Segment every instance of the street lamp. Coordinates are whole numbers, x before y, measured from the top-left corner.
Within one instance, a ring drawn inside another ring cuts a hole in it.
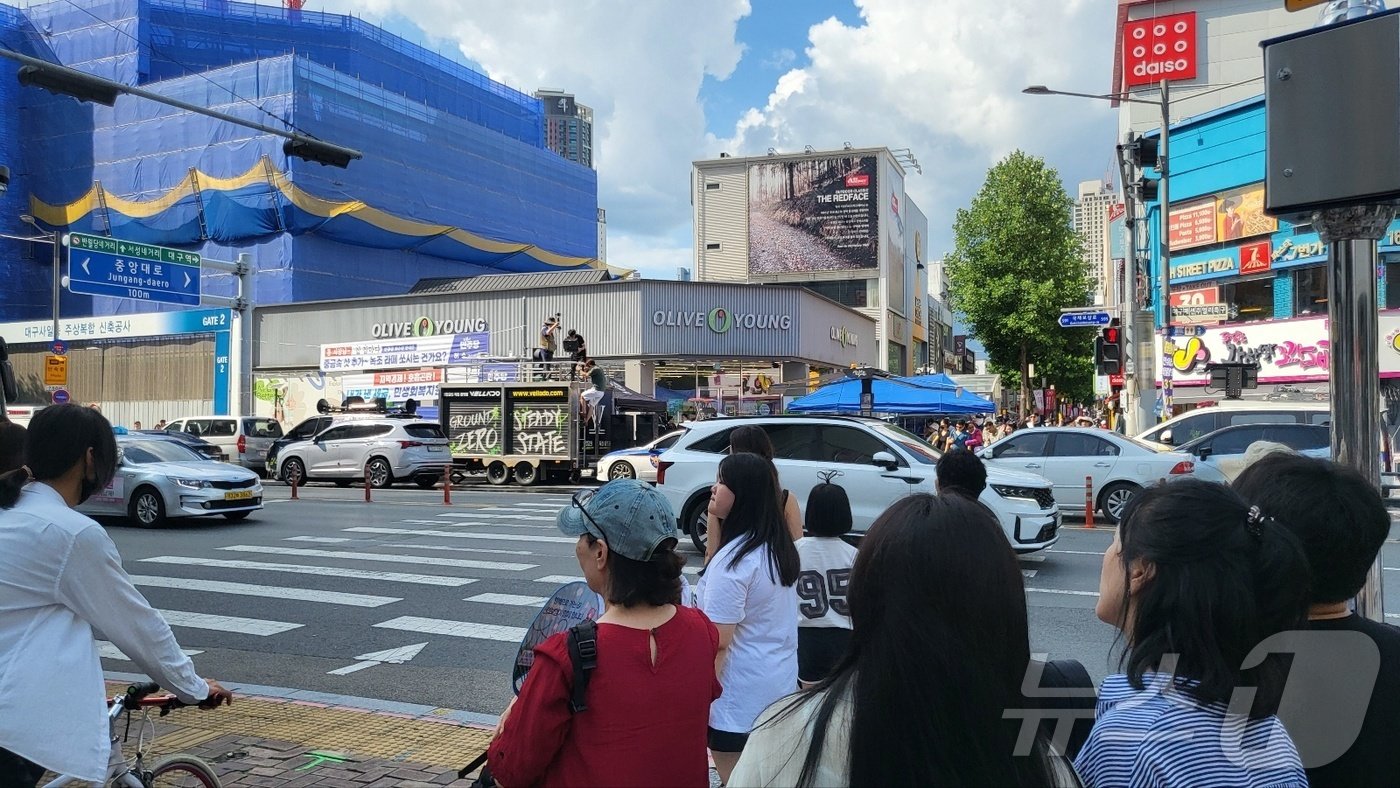
[[[1131,94],[1094,94],[1055,90],[1042,85],[1027,86],[1022,92],[1029,95],[1054,95],[1153,105],[1159,107],[1161,113],[1160,132],[1160,152],[1157,164],[1159,175],[1159,241],[1160,277],[1155,301],[1161,305],[1163,339],[1169,338],[1171,325],[1169,270],[1171,258],[1169,232],[1170,195],[1169,188],[1170,101],[1168,81],[1164,79],[1160,82],[1160,100],[1139,98]],[[1138,427],[1145,429],[1151,420],[1141,399],[1156,386],[1141,384],[1155,381],[1156,373],[1155,360],[1148,357],[1144,369],[1134,370],[1141,383],[1138,388],[1140,417],[1146,421]],[[1133,297],[1128,299],[1129,307],[1136,313],[1136,287]]]
[[[56,228],[53,232],[46,231],[40,227],[33,216],[26,214],[20,216],[21,221],[33,227],[36,232],[43,236],[51,243],[53,248],[52,259],[52,342],[60,341],[59,325],[60,315],[61,271],[62,241],[61,234]]]

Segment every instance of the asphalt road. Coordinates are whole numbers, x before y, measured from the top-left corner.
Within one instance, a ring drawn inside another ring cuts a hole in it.
[[[361,489],[303,488],[300,501],[287,501],[289,490],[273,483],[265,509],[239,524],[217,518],[179,521],[161,530],[141,530],[118,520],[106,522],[130,573],[152,604],[165,613],[201,674],[224,681],[295,688],[497,714],[509,699],[509,671],[520,640],[540,604],[558,585],[579,575],[571,540],[553,529],[554,511],[568,503],[569,488],[545,488],[530,492],[481,486],[454,492],[454,506],[443,506],[441,492],[411,488],[374,492],[375,503],[365,504]],[[1093,616],[1102,556],[1113,531],[1069,526],[1053,550],[1023,558],[1033,651],[1080,660],[1096,679],[1114,671],[1116,632]],[[1400,546],[1393,537],[1386,549],[1386,610],[1400,614]],[[405,648],[414,654],[403,664],[374,664],[373,653]],[[108,647],[103,667],[119,673],[138,670]],[[700,556],[683,540],[694,573]]]

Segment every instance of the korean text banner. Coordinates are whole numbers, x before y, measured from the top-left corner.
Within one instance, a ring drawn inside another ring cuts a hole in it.
[[[776,274],[831,270],[877,269],[879,262],[879,199],[877,158],[873,156],[855,157],[826,157],[755,164],[749,167],[749,266],[751,274]]]
[[[482,332],[413,338],[398,338],[321,346],[320,369],[326,371],[386,370],[461,364],[472,358],[489,354],[489,333]]]
[[[401,403],[409,399],[414,399],[424,403],[437,400],[443,376],[443,369],[433,369],[346,375],[342,379],[342,391],[344,397],[359,396],[367,400],[383,398],[392,403]]]

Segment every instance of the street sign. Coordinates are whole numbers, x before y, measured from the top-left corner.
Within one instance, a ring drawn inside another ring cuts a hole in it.
[[[1106,311],[1063,312],[1059,317],[1059,326],[1063,328],[1096,327],[1109,325],[1111,321],[1111,315]]]
[[[1125,377],[1121,374],[1113,374],[1108,376],[1109,380],[1109,384],[1111,388],[1123,388],[1125,384]]]
[[[196,253],[105,237],[73,233],[69,236],[68,287],[72,293],[195,306],[200,305],[200,256]]]
[[[1202,325],[1188,326],[1174,325],[1170,327],[1170,337],[1179,337],[1204,336],[1207,330],[1206,326]]]
[[[65,356],[67,353],[67,346],[65,342],[61,341],[54,341],[49,348],[52,355],[59,356]]]
[[[66,386],[68,382],[68,360],[66,356],[47,355],[45,359],[44,376],[45,385],[61,387]]]
[[[70,393],[65,389],[59,389],[52,391],[51,396],[52,402],[55,404],[67,404],[70,400]]]

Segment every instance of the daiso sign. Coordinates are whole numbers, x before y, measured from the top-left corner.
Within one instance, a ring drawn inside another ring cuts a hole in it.
[[[1123,73],[1126,86],[1130,87],[1155,83],[1164,80],[1182,80],[1195,79],[1197,71],[1196,15],[1195,11],[1126,22],[1123,32]]]

